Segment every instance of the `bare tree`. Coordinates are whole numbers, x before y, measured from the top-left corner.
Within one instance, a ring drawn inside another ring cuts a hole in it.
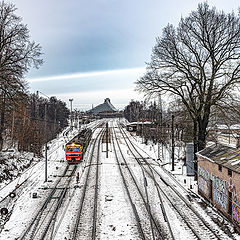
[[[222,101],[226,102],[228,98],[233,92],[235,86],[239,83],[240,71],[240,16],[233,13],[229,14],[218,11],[214,8],[210,8],[207,3],[200,3],[196,11],[191,12],[189,16],[181,19],[177,27],[170,25],[164,27],[162,37],[157,37],[155,46],[153,49],[151,62],[148,64],[146,73],[142,78],[137,81],[137,89],[146,93],[151,94],[161,92],[168,92],[178,97],[185,106],[193,122],[193,131],[195,147],[195,151],[200,150],[205,147],[207,128],[212,107],[218,104]]]
[[[125,107],[124,114],[125,118],[130,122],[139,121],[140,115],[143,110],[143,105],[138,101],[131,100],[131,102]]]
[[[15,14],[16,8],[13,4],[7,3],[1,0],[0,5],[0,89],[1,111],[0,140],[0,148],[1,150],[3,141],[2,136],[4,128],[5,111],[6,101],[13,101],[16,99],[16,95],[20,94],[26,90],[26,84],[23,79],[25,75],[31,66],[38,68],[42,63],[41,54],[41,49],[40,45],[30,40],[29,30],[28,30],[27,26],[22,23],[22,19]]]

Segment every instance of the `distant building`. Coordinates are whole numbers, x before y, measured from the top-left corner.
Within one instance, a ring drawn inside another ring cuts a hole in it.
[[[137,122],[130,122],[132,123],[128,123],[126,126],[127,131],[134,132],[138,131],[137,130],[137,127],[139,123]]]
[[[208,129],[208,140],[211,141],[217,142],[221,144],[228,145],[228,146],[238,148],[240,145],[240,124],[237,124],[233,125],[229,125],[231,126],[223,125],[217,125],[214,127]]]
[[[214,144],[196,153],[197,157],[198,165],[198,190],[201,195],[209,201],[229,219],[233,222],[239,232],[240,230],[240,149],[232,148],[232,147],[220,144]]]
[[[217,142],[224,145],[227,145],[234,148],[238,148],[240,145],[240,135],[236,133],[218,133],[216,134]]]
[[[102,117],[100,118],[109,117],[122,117],[122,112],[119,113],[117,109],[111,103],[109,98],[106,98],[104,101],[104,103],[100,104],[88,111],[86,112],[89,114],[93,114],[91,115]]]
[[[106,98],[104,101],[104,103],[100,104],[88,111],[88,113],[92,113],[94,115],[98,115],[99,113],[108,112],[110,113],[117,112],[117,110],[111,103],[109,98]]]
[[[141,135],[142,133],[143,126],[146,130],[146,128],[150,128],[153,124],[154,126],[154,123],[149,121],[140,121],[138,122],[131,122],[126,125],[128,126],[126,126],[128,131],[137,131],[138,135]]]

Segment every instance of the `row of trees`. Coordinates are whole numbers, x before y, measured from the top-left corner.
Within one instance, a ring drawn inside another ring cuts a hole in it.
[[[157,119],[159,111],[159,109],[156,104],[156,102],[150,102],[150,104],[145,103],[147,102],[142,102],[131,100],[131,102],[125,107],[124,111],[124,115],[126,119],[130,122],[141,121],[139,120],[149,119],[153,119],[151,120]]]
[[[227,115],[224,113],[228,109],[230,105],[240,105],[235,101],[239,99],[238,90],[238,85],[240,81],[240,16],[233,13],[227,14],[214,8],[210,8],[207,3],[200,3],[196,11],[191,12],[189,16],[181,19],[177,27],[169,24],[163,30],[162,36],[157,38],[152,53],[151,62],[147,64],[147,70],[144,76],[137,81],[137,89],[147,95],[168,94],[169,99],[174,97],[177,103],[181,102],[181,107],[191,121],[192,131],[192,136],[195,147],[195,152],[204,148],[206,142],[207,130],[209,123],[213,117],[214,113],[222,112],[222,115]],[[233,113],[236,111],[229,110]]]
[[[141,122],[150,121],[152,124],[145,128],[141,134],[143,134],[145,140],[151,140],[155,142],[160,142],[166,145],[171,138],[172,124],[172,115],[174,115],[174,133],[176,140],[180,140],[185,142],[189,142],[193,141],[193,137],[191,129],[192,124],[190,118],[185,113],[184,109],[180,108],[181,104],[176,106],[176,102],[171,103],[168,108],[162,108],[161,102],[157,104],[155,101],[150,103],[135,101],[132,100],[125,108],[124,113],[125,118],[130,122],[140,122],[140,126]]]
[[[2,150],[4,143],[13,144],[17,144],[19,150],[23,150],[32,151],[39,154],[42,144],[56,135],[58,131],[67,124],[67,119],[69,112],[64,103],[53,97],[49,99],[41,98],[35,94],[30,94],[27,92],[28,86],[24,79],[31,66],[37,68],[44,62],[41,57],[42,53],[41,46],[30,39],[29,31],[26,25],[22,23],[22,19],[15,14],[16,8],[13,4],[2,1],[0,3],[0,150]]]
[[[124,113],[125,118],[130,122],[139,122],[139,134],[143,135],[145,141],[151,140],[156,143],[157,142],[161,143],[167,146],[171,143],[172,133],[172,128],[173,126],[175,140],[180,144],[180,142],[184,143],[193,142],[195,138],[194,134],[194,127],[193,122],[186,109],[185,105],[179,100],[174,100],[166,104],[165,102],[161,103],[151,102],[141,102],[132,100],[125,108]],[[217,136],[215,130],[217,130],[217,126],[222,124],[228,126],[230,132],[230,126],[234,124],[239,124],[240,114],[240,102],[236,101],[232,102],[229,102],[229,104],[221,105],[221,107],[216,106],[212,109],[206,134],[209,141],[217,141]],[[149,121],[152,123],[146,127],[142,130],[141,122]],[[174,121],[172,121],[172,116],[174,117]]]
[[[11,146],[17,143],[18,150],[23,151],[30,151],[35,153],[40,154],[42,145],[46,142],[56,137],[57,134],[68,124],[67,120],[69,115],[69,111],[65,103],[59,100],[54,97],[48,99],[40,97],[35,94],[30,94],[32,95],[27,95],[25,101],[21,101],[17,106],[11,106],[6,112],[5,129],[8,129],[5,135],[9,142]]]

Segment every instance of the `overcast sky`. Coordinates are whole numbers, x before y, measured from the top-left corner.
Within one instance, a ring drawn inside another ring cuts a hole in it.
[[[144,74],[145,62],[150,61],[151,51],[156,37],[161,35],[162,29],[169,23],[177,25],[181,16],[186,17],[192,10],[196,10],[198,3],[203,2],[196,0],[83,0],[12,0],[18,9],[16,13],[22,17],[24,23],[28,25],[32,39],[42,45],[44,64],[38,70],[32,69],[26,76],[31,92],[40,91],[49,96],[56,96],[69,104],[68,98],[73,98],[73,108],[86,109],[103,102],[105,97],[109,97],[114,105],[118,108],[124,107],[132,99],[141,100],[141,96],[134,90],[135,86],[134,82]],[[226,12],[237,11],[240,2],[236,0],[209,0],[208,4]]]

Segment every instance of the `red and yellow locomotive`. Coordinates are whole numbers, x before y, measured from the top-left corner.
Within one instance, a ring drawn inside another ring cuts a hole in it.
[[[91,129],[84,129],[76,136],[70,141],[66,144],[66,159],[69,165],[70,164],[76,164],[81,162],[83,158],[83,156],[85,152],[91,138],[92,133]]]

